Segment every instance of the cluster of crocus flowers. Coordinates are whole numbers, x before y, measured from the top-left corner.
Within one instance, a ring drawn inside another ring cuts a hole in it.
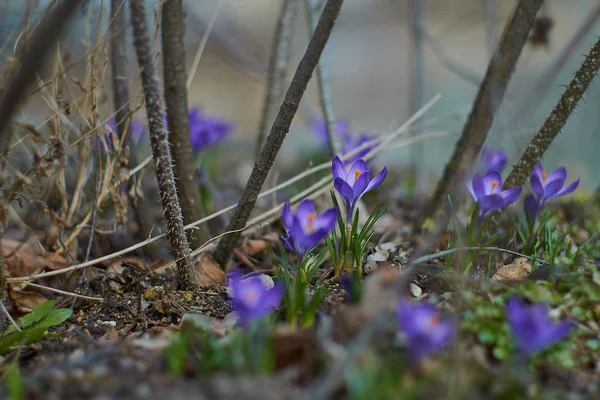
[[[346,206],[347,216],[347,223],[352,223],[354,210],[357,203],[363,195],[379,186],[383,181],[387,174],[387,167],[385,167],[371,180],[369,168],[363,159],[356,160],[347,170],[339,157],[335,156],[332,163],[332,170],[335,188],[342,198]]]
[[[233,304],[234,312],[238,319],[241,326],[246,326],[268,314],[277,308],[280,304],[282,300],[284,289],[283,285],[279,283],[272,284],[268,284],[264,275],[243,276],[237,269],[228,274],[228,292]]]
[[[335,132],[340,141],[342,154],[346,154],[364,145],[366,146],[358,151],[343,163],[350,164],[357,160],[362,158],[372,150],[375,146],[375,144],[367,145],[366,144],[374,139],[373,135],[361,134],[357,137],[352,134],[350,128],[350,123],[346,120],[338,120],[335,124]],[[312,123],[312,130],[315,134],[319,142],[323,146],[327,146],[329,142],[329,137],[327,131],[327,123],[323,120],[319,120]]]
[[[563,321],[555,323],[550,320],[547,306],[542,303],[537,303],[529,305],[517,298],[510,298],[506,304],[506,311],[508,323],[516,343],[517,350],[521,355],[530,356],[565,338],[570,332],[574,325],[572,321]]]
[[[466,186],[474,201],[478,203],[479,207],[479,213],[480,217],[484,217],[495,211],[503,208],[515,202],[519,197],[522,190],[521,186],[505,190],[502,187],[502,179],[500,175],[497,171],[492,171],[483,176],[479,173],[475,174],[471,181],[466,181]]]
[[[565,167],[560,167],[549,173],[545,172],[541,163],[537,163],[530,176],[530,182],[533,193],[527,196],[524,201],[525,209],[526,214],[534,220],[538,217],[543,205],[552,198],[560,197],[572,193],[579,185],[579,179],[565,186],[565,182],[567,175],[567,171]]]
[[[192,150],[196,153],[200,152],[222,141],[230,135],[233,130],[234,126],[232,123],[218,117],[205,115],[199,107],[197,107],[190,109],[189,114],[190,137],[192,146]]]
[[[321,242],[331,231],[334,227],[337,219],[337,214],[335,208],[331,208],[320,214],[316,213],[314,206],[311,200],[305,199],[298,206],[295,214],[292,213],[289,202],[285,203],[281,217],[285,228],[286,237],[281,236],[281,240],[283,244],[287,249],[296,253],[303,258],[306,252]]]
[[[213,116],[209,116],[203,113],[200,107],[195,107],[190,109],[188,114],[189,122],[190,136],[192,151],[197,154],[222,141],[230,135],[234,127],[232,123],[218,117]],[[168,119],[166,115],[165,114],[164,118],[168,125]]]
[[[505,168],[507,161],[507,153],[502,149],[496,149],[485,147],[481,150],[480,158],[483,162],[486,174],[493,171],[500,173]]]
[[[442,318],[441,314],[432,304],[423,302],[412,303],[402,298],[398,303],[396,310],[396,316],[398,324],[405,337],[409,360],[414,363],[429,355],[436,353],[444,349],[450,342],[456,334],[457,327],[453,320]]]

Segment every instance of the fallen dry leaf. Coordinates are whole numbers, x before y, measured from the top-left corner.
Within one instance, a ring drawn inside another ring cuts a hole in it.
[[[225,284],[225,273],[220,267],[213,259],[211,255],[205,252],[201,257],[200,261],[196,263],[195,268],[198,281],[201,287],[208,287]]]
[[[139,269],[140,271],[144,271],[148,270],[145,263],[140,258],[136,257],[127,257],[120,259],[116,260],[109,264],[106,268],[107,273],[113,272],[111,273],[119,274],[123,273],[125,267],[133,267]]]
[[[43,270],[60,270],[71,264],[67,260],[58,254],[45,252],[40,248],[32,243],[26,242],[25,243],[10,239],[2,239],[1,244],[2,248],[2,252],[6,258],[8,268],[12,277],[18,277],[25,276],[37,273]]]
[[[47,301],[48,299],[39,293],[32,291],[23,291],[14,289],[10,289],[8,292],[9,297],[14,303],[16,307],[16,311],[19,313],[28,313],[32,311],[32,309]]]
[[[501,282],[511,281],[516,282],[522,281],[527,278],[532,271],[532,267],[530,262],[527,258],[521,257],[516,259],[510,264],[505,265],[498,269],[498,271],[490,278],[494,281]]]

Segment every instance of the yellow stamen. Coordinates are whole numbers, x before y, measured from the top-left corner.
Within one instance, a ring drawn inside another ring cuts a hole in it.
[[[498,181],[497,181],[492,181],[491,188],[492,192],[495,188],[499,183]]]
[[[312,233],[315,229],[313,225],[314,221],[315,220],[317,216],[315,213],[312,213],[308,215],[307,220],[306,228],[308,232]]]
[[[435,315],[431,317],[429,324],[429,329],[431,329],[433,328],[441,322],[441,318],[440,318],[439,314],[435,314]]]
[[[543,173],[542,171],[541,177],[542,183],[544,183],[547,177],[548,173],[544,171]]]
[[[355,176],[354,181],[355,183],[358,178],[361,172],[360,170],[355,170]]]

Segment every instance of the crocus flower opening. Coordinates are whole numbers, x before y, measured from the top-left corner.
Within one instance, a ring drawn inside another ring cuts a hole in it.
[[[235,129],[233,124],[223,119],[217,117],[204,115],[200,107],[194,107],[189,110],[189,115],[190,138],[193,152],[198,153],[222,141]],[[168,125],[167,116],[165,114],[164,118]]]
[[[528,305],[521,300],[513,297],[507,300],[506,307],[506,312],[509,326],[516,343],[519,353],[529,356],[559,341],[567,336],[573,327],[573,322],[569,321],[565,321],[554,323],[549,318],[547,305],[540,303]]]
[[[144,135],[146,135],[148,131],[146,126],[142,122],[135,120],[131,120],[129,123],[129,129],[131,133],[133,140],[136,145]],[[112,135],[119,136],[118,132],[116,119],[112,117],[108,119],[104,127],[104,133],[108,146],[111,151],[114,147],[112,141]]]
[[[493,171],[500,173],[506,165],[507,161],[507,154],[504,150],[500,149],[495,149],[484,147],[481,152],[481,159],[483,160],[486,173]]]
[[[484,177],[477,172],[471,180],[466,182],[466,186],[474,201],[479,203],[479,213],[480,217],[484,217],[495,211],[510,205],[518,199],[523,188],[520,186],[506,190],[502,190],[502,182],[500,174],[496,171],[491,171]]]
[[[387,174],[387,167],[385,167],[371,180],[369,168],[363,159],[356,160],[347,170],[340,158],[335,156],[332,163],[332,172],[334,180],[334,186],[344,201],[347,209],[347,222],[351,223],[356,204],[363,195],[379,186],[383,181]]]
[[[552,198],[563,196],[572,193],[578,187],[580,180],[578,179],[565,187],[565,183],[567,172],[566,168],[560,167],[549,173],[544,171],[541,163],[538,162],[534,168],[530,176],[530,182],[534,195],[526,197],[525,206],[526,213],[535,219],[538,215],[545,203]]]
[[[336,133],[340,140],[341,150],[344,154],[348,153],[374,139],[371,135],[362,134],[356,138],[352,135],[350,128],[350,123],[346,120],[338,120],[335,125]],[[316,135],[319,142],[322,146],[327,146],[329,141],[326,123],[323,119],[312,123],[311,128]],[[355,161],[362,158],[375,147],[375,143],[362,149],[348,159],[344,161],[345,165],[351,164]]]
[[[453,338],[456,332],[456,326],[452,320],[443,320],[437,309],[431,303],[411,303],[407,300],[401,299],[398,304],[396,310],[396,317],[401,330],[404,332],[406,338],[409,358],[411,362],[416,362],[424,357],[442,350]]]
[[[299,204],[295,216],[291,210],[289,201],[285,203],[282,213],[282,221],[286,229],[286,234],[287,238],[281,237],[282,244],[289,250],[296,252],[299,256],[304,257],[305,253],[322,241],[331,231],[334,227],[337,219],[336,208],[329,209],[319,215],[316,212],[313,203],[309,199],[305,199]]]
[[[241,326],[247,326],[252,322],[263,317],[277,308],[280,304],[283,296],[284,288],[281,283],[277,283],[272,287],[266,284],[264,280],[259,275],[243,277],[241,272],[237,269],[229,273],[228,289],[233,305],[235,313],[239,320]]]

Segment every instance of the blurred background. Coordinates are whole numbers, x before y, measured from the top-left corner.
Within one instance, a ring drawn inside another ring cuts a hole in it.
[[[420,187],[433,185],[452,151],[477,90],[477,84],[485,72],[490,55],[515,2],[506,0],[422,0],[420,25],[423,36],[423,64],[419,71],[413,69],[411,19],[411,0],[346,0],[322,59],[331,91],[332,103],[336,117],[348,119],[355,133],[385,134],[391,132],[410,116],[417,104],[426,102],[438,92],[443,96],[422,121],[421,131],[444,131],[446,136],[429,139],[421,146],[396,149],[382,154],[379,162],[408,167],[415,159],[426,174]],[[236,123],[236,131],[224,146],[223,156],[253,158],[248,149],[256,136],[261,113],[269,54],[280,5],[280,0],[184,0],[188,15],[187,40],[189,65],[216,11],[216,21],[190,90],[190,105],[201,105],[208,114],[220,116]],[[516,162],[526,144],[546,117],[599,34],[600,1],[594,0],[547,0],[539,15],[553,22],[545,43],[528,44],[522,55],[490,134],[488,145],[507,149],[512,163]],[[571,178],[581,177],[583,187],[594,188],[599,184],[600,165],[597,154],[600,137],[598,133],[600,90],[596,81],[544,159],[545,168],[552,169],[560,165],[567,166]],[[320,146],[308,127],[311,119],[320,118],[316,88],[313,80],[278,159],[279,165],[301,158],[303,153]],[[97,20],[101,16],[100,33],[105,34],[108,19],[109,1],[96,0],[83,9],[68,33],[67,41],[71,59],[84,55],[86,32],[95,37]],[[0,0],[0,41],[7,44],[2,50],[2,57],[8,57],[17,38],[14,30],[22,19],[27,1],[22,0]],[[303,54],[308,40],[306,21],[301,6],[296,19],[289,79]],[[40,101],[30,103],[22,118],[41,121],[50,113],[47,106]],[[136,91],[139,81],[134,50],[130,49],[131,89]],[[51,1],[38,0],[32,17],[34,21]],[[158,1],[148,1],[149,21],[153,20]],[[417,79],[422,80],[421,93],[415,93],[410,84]],[[104,108],[108,116],[111,111],[111,96],[107,91]],[[83,74],[85,64],[76,67]]]

